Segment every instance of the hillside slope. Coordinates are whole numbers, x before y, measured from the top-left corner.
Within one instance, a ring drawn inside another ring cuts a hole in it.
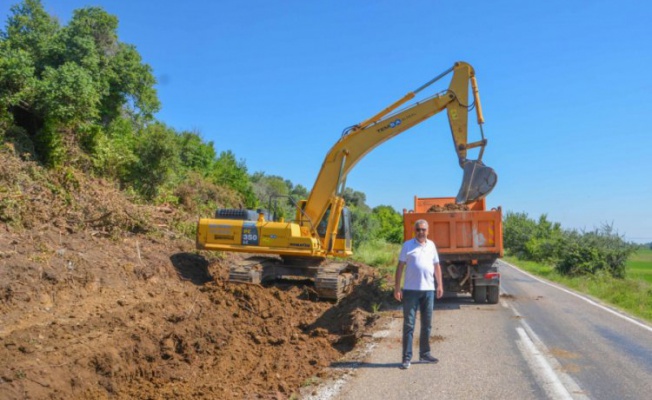
[[[356,290],[337,305],[314,301],[314,292],[308,283],[290,282],[274,287],[226,284],[228,261],[240,255],[195,254],[193,241],[174,232],[175,223],[196,219],[176,208],[134,204],[111,184],[72,170],[47,171],[35,164],[21,160],[5,148],[0,153],[0,399],[37,398],[71,399],[132,398],[154,399],[165,398],[289,398],[302,384],[353,348],[377,319],[371,308],[384,300],[373,269],[362,266],[363,276]]]

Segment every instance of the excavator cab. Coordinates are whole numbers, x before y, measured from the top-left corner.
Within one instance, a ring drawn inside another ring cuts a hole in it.
[[[492,191],[497,182],[497,174],[493,169],[485,165],[479,160],[467,160],[462,163],[463,173],[463,179],[461,187],[456,198],[456,204],[467,204],[482,199]]]
[[[343,207],[341,213],[336,230],[335,238],[333,244],[333,251],[337,253],[344,253],[352,251],[352,240],[351,217],[351,212],[347,207]],[[322,241],[325,241],[327,233],[327,227],[329,219],[330,219],[331,207],[329,207],[317,228],[317,232]]]

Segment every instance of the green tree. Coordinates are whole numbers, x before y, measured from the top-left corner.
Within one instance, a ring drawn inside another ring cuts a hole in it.
[[[309,192],[307,188],[300,184],[296,184],[298,185],[290,185],[290,194],[293,198],[297,202],[301,200],[307,199],[309,195]]]
[[[142,58],[133,45],[123,43],[119,43],[116,55],[111,59],[109,79],[109,90],[107,95],[103,98],[102,105],[103,116],[108,119],[114,118],[122,112],[126,113],[141,124],[152,120],[154,113],[160,109],[160,102],[155,88],[156,80],[149,65],[142,62]]]
[[[267,175],[263,172],[256,172],[251,177],[253,188],[257,198],[262,207],[268,208],[272,212],[276,218],[282,217],[286,220],[292,220],[296,217],[297,206],[300,200],[307,199],[309,192],[303,185],[295,185],[288,179],[275,175]]]
[[[252,187],[244,160],[237,161],[232,151],[228,150],[221,152],[214,165],[211,174],[212,181],[217,184],[232,188],[242,195],[244,202],[243,206],[246,208],[255,208],[257,205],[257,200]]]
[[[97,115],[100,96],[93,84],[93,79],[87,70],[74,63],[68,62],[56,69],[47,66],[38,85],[38,95],[37,109],[42,116],[51,121],[63,126],[79,126],[86,122],[91,122]]]
[[[547,215],[544,214],[540,216],[535,228],[534,234],[525,244],[526,251],[529,259],[536,261],[545,261],[556,260],[559,256],[560,245],[563,240],[563,232],[559,223],[554,223],[548,220]]]
[[[59,57],[63,62],[73,62],[86,69],[93,78],[97,90],[101,95],[101,100],[98,106],[98,112],[103,122],[107,123],[117,118],[123,111],[144,122],[152,120],[153,114],[161,107],[154,86],[156,82],[149,65],[143,63],[141,58],[134,46],[119,42],[117,34],[118,18],[97,7],[88,7],[74,11],[73,17],[68,25],[62,29],[61,38],[62,45]]]
[[[295,216],[295,208],[289,200],[290,194],[290,187],[291,183],[279,176],[273,175],[266,175],[262,172],[256,172],[251,178],[253,189],[260,205],[273,213],[276,219],[280,218],[291,219]]]
[[[126,118],[117,118],[106,127],[104,135],[99,135],[92,150],[94,169],[101,175],[123,182],[128,182],[131,168],[138,163],[138,155],[135,153],[138,140],[135,127],[130,119]]]
[[[155,80],[148,65],[144,64],[134,46],[119,42],[117,35],[118,19],[100,8],[90,7],[76,10],[67,26],[61,27],[55,19],[46,13],[39,0],[25,0],[20,4],[13,6],[5,28],[0,35],[0,124],[7,126],[12,123],[24,129],[35,143],[39,158],[51,165],[76,159],[61,155],[70,152],[69,148],[91,140],[83,150],[93,152],[103,128],[108,127],[114,119],[127,115],[141,128],[153,120],[153,115],[160,107],[154,86]]]
[[[179,149],[179,155],[181,163],[183,167],[194,171],[205,172],[209,172],[216,158],[216,153],[212,142],[205,143],[198,133],[184,131],[177,135],[177,141]]]
[[[49,63],[59,27],[57,21],[46,13],[39,0],[26,0],[22,3],[11,7],[11,14],[7,21],[5,30],[0,31],[0,120],[3,124],[18,123],[31,135],[43,126],[43,120],[36,115],[35,106],[39,79],[45,68]]]
[[[376,236],[390,243],[401,243],[403,240],[403,220],[402,215],[397,212],[393,207],[386,205],[381,205],[373,208],[371,216],[376,221],[378,226]]]
[[[174,172],[179,168],[178,149],[176,145],[175,132],[161,123],[155,123],[146,127],[138,136],[134,148],[134,153],[138,155],[136,162],[128,168],[127,183],[134,188],[143,196],[148,199],[154,199],[159,193],[160,188],[173,177]]]
[[[35,74],[38,78],[47,65],[51,65],[54,50],[57,46],[58,33],[60,28],[59,23],[44,10],[40,0],[25,0],[21,3],[10,7],[11,14],[7,21],[5,30],[0,32],[0,38],[10,50],[25,53],[30,60],[31,66],[35,67]]]
[[[538,221],[529,218],[527,214],[508,212],[504,219],[503,230],[504,234],[503,237],[504,245],[509,253],[528,260],[539,261],[554,260],[558,258],[560,247],[560,242],[563,241],[563,232],[559,223],[554,223],[548,220],[547,215],[544,214],[540,216]]]
[[[37,81],[34,76],[34,66],[30,55],[24,50],[14,50],[10,49],[6,41],[0,41],[0,128],[4,127],[3,131],[15,122],[14,113],[29,109],[35,97]]]
[[[360,208],[366,211],[371,211],[370,207],[366,203],[366,194],[362,192],[351,189],[353,188],[346,187],[341,195],[344,199],[347,206]]]
[[[379,221],[372,217],[370,210],[354,206],[349,207],[351,214],[352,238],[354,247],[359,247],[362,243],[367,242],[376,238],[379,227]]]
[[[521,213],[507,212],[504,218],[503,225],[503,241],[505,249],[510,253],[518,257],[525,257],[527,254],[526,244],[531,237],[533,237],[536,229],[536,224],[534,220],[530,219],[526,213]]]
[[[616,278],[624,278],[626,274],[626,260],[636,250],[636,246],[626,242],[622,237],[615,232],[612,225],[605,224],[602,228],[587,232],[569,231],[565,233],[563,246],[561,247],[559,260],[554,267],[562,274],[575,276],[600,273],[606,273]]]

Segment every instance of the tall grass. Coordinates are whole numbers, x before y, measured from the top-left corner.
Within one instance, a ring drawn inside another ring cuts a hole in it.
[[[398,262],[398,257],[401,245],[397,244],[389,243],[382,239],[377,239],[363,242],[355,249],[354,253],[353,260],[376,268],[380,274],[380,288],[389,294],[393,289],[393,277],[395,273],[395,269]]]
[[[400,248],[399,244],[388,243],[383,240],[378,239],[361,243],[356,249],[352,258],[356,261],[378,268],[382,275],[394,273],[396,265],[397,265]]]
[[[384,291],[391,297],[391,293],[394,288],[394,275],[396,272],[396,264],[398,264],[398,254],[401,250],[401,245],[394,243],[388,243],[383,239],[375,239],[360,243],[353,253],[353,260],[369,265],[376,268],[380,274],[380,288]]]
[[[552,265],[548,264],[520,260],[514,257],[505,257],[505,260],[529,272],[566,286],[580,292],[588,294],[625,311],[648,321],[652,322],[652,284],[642,277],[647,273],[649,278],[652,274],[652,251],[638,251],[628,262],[627,277],[622,279],[613,278],[608,273],[597,273],[593,275],[587,275],[571,277],[559,274]],[[637,268],[630,271],[630,263]]]

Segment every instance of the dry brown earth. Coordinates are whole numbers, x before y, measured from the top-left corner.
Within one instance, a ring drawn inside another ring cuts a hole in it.
[[[373,269],[362,265],[360,285],[339,304],[315,301],[314,291],[308,282],[285,282],[273,287],[226,284],[228,261],[239,255],[195,254],[193,241],[173,233],[169,228],[178,211],[170,207],[134,206],[107,184],[73,175],[77,193],[62,203],[56,191],[37,181],[34,172],[45,173],[32,164],[22,164],[2,153],[0,172],[4,189],[0,193],[0,283],[0,399],[105,399],[126,398],[155,399],[292,398],[306,384],[328,376],[325,368],[364,341],[379,315],[372,311],[387,298]],[[15,229],[11,219],[20,217],[27,229]],[[138,229],[120,228],[130,224]]]

